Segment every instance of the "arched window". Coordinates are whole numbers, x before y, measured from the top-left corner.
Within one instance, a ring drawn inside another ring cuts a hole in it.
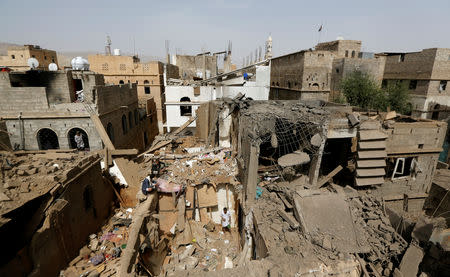
[[[112,143],[114,143],[114,131],[113,127],[111,123],[108,123],[107,126],[107,133]]]
[[[351,56],[353,58],[354,58],[356,53],[353,49]]]
[[[313,88],[318,89],[319,89],[319,84],[317,83],[313,83],[312,86]]]
[[[136,108],[134,111],[134,115],[135,125],[138,125],[138,112]]]
[[[133,127],[133,116],[131,110],[128,114],[128,117],[129,129],[132,129]]]
[[[40,150],[57,149],[59,149],[59,143],[57,134],[52,130],[48,128],[44,128],[40,130],[39,130],[37,134],[37,138],[38,144]]]
[[[124,82],[125,81],[121,80],[120,79],[119,84],[124,84]]]
[[[349,51],[347,49],[345,52],[345,57],[348,57],[349,53]]]
[[[146,94],[150,94],[150,89],[149,82],[148,80],[144,80],[144,93]]]
[[[124,135],[127,134],[128,130],[127,125],[127,120],[125,115],[123,115],[122,118],[122,130]]]
[[[82,129],[78,128],[73,128],[69,130],[68,135],[69,142],[69,146],[71,149],[75,149],[79,147],[77,147],[77,143],[75,140],[75,135],[76,135],[78,131],[82,137],[83,141],[83,146],[85,149],[89,149],[89,142],[87,133]]]
[[[180,108],[180,115],[183,116],[192,116],[192,106],[190,105],[181,105]],[[191,102],[189,97],[182,97],[180,100],[180,102]]]

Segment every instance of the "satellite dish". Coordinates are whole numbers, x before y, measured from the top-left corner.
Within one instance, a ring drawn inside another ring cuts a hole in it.
[[[35,58],[29,58],[27,61],[27,63],[30,68],[30,69],[34,69],[38,68],[39,64],[38,60]]]
[[[58,68],[57,64],[53,63],[50,63],[48,67],[49,70],[52,71],[57,71],[58,69]]]
[[[72,68],[74,70],[89,70],[89,65],[90,67],[89,61],[82,57],[75,57],[77,58],[73,58],[71,62]]]

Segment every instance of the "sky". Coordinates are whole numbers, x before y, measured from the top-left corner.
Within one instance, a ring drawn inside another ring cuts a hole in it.
[[[263,0],[212,0],[208,1],[186,0],[139,1],[129,0],[125,1],[81,0],[72,1],[60,0],[36,0],[32,1],[16,0],[0,0],[0,17],[3,26],[0,30],[0,41],[21,44],[37,44],[44,48],[60,51],[78,51],[103,52],[107,34],[111,37],[113,49],[118,48],[127,53],[135,52],[139,55],[165,57],[165,40],[169,40],[171,53],[188,54],[196,54],[204,50],[214,52],[224,51],[230,39],[233,46],[232,63],[241,64],[243,58],[254,52],[257,47],[263,47],[270,33],[273,39],[273,55],[277,56],[304,49],[312,48],[319,42],[335,40],[339,35],[345,39],[362,40],[362,51],[379,52],[388,52],[415,51],[425,48],[441,47],[450,49],[450,0],[389,0],[368,1],[326,0],[269,1]],[[324,25],[322,32],[318,32],[320,25]]]

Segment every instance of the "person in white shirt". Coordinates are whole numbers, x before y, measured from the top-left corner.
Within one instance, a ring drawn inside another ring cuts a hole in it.
[[[85,147],[82,134],[81,135],[80,131],[77,131],[74,137],[75,142],[78,150],[83,151]]]
[[[226,231],[230,232],[230,221],[231,215],[229,211],[228,211],[226,207],[224,207],[222,212],[221,215],[222,230],[225,232]]]

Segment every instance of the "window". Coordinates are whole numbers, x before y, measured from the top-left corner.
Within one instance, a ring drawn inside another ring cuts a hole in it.
[[[55,59],[53,57],[52,59],[52,63],[55,63]]]
[[[288,88],[291,88],[291,82],[289,81],[287,82]]]
[[[128,130],[127,125],[127,120],[125,115],[123,115],[122,118],[122,130],[124,135],[127,134]]]
[[[349,51],[347,49],[345,52],[345,57],[348,57]]]
[[[47,60],[47,56],[44,56],[44,60]]]
[[[441,82],[440,80],[439,91],[441,92],[446,90],[447,82],[446,80],[442,80]]]
[[[35,58],[35,55],[32,55],[33,58]]]
[[[119,84],[124,84],[124,82],[125,81],[121,80],[120,79]]]
[[[149,82],[148,80],[144,80],[144,86],[145,84],[144,90],[145,94],[150,94],[150,86],[148,86]]]
[[[124,64],[120,64],[119,68],[121,71],[125,71],[126,69],[126,65]]]
[[[405,56],[405,54],[400,54],[399,58],[399,62],[404,62]]]
[[[133,127],[133,116],[131,110],[128,114],[128,117],[129,129],[132,129]]]
[[[14,59],[15,59],[15,55],[11,55],[11,58]]]
[[[192,114],[192,106],[188,105],[180,105],[180,115],[183,116],[191,116]],[[182,97],[180,100],[180,102],[191,102],[189,97]]]
[[[143,67],[144,72],[145,71],[149,71],[149,64],[144,64]]]
[[[420,170],[418,162],[416,157],[408,157],[404,158],[398,158],[395,160],[395,164],[391,162],[388,165],[388,172],[392,171],[391,180],[394,180],[408,177],[412,175],[416,175]]]
[[[114,130],[112,124],[109,122],[107,125],[107,133],[112,143],[114,143]]]
[[[353,49],[351,56],[353,59],[355,57],[355,53],[356,53]]]
[[[411,80],[409,84],[409,89],[411,90],[415,90],[417,86],[417,80]]]
[[[104,71],[108,71],[109,70],[109,66],[108,63],[103,63],[102,66],[102,70]]]
[[[339,68],[336,68],[336,73],[339,73]]]

